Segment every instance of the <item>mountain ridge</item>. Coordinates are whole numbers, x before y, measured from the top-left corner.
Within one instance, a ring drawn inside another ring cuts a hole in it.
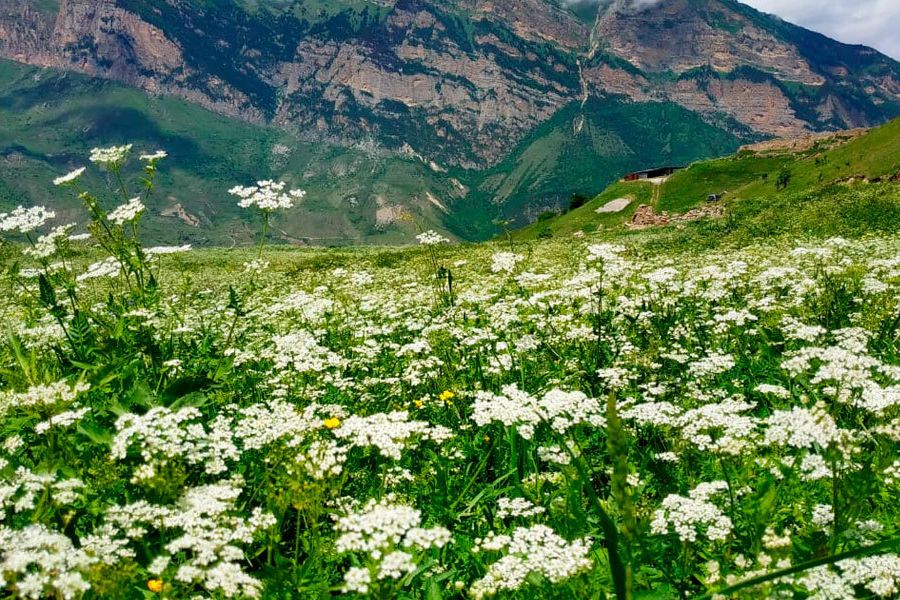
[[[280,128],[306,143],[324,143],[350,149],[364,147],[420,163],[437,176],[456,179],[469,193],[466,206],[483,205],[478,217],[494,210],[519,221],[550,205],[563,203],[567,194],[605,185],[621,173],[596,173],[577,185],[567,183],[560,160],[546,160],[511,186],[494,184],[523,168],[523,145],[533,144],[536,131],[550,131],[553,137],[535,142],[548,148],[594,144],[581,133],[602,105],[631,125],[654,111],[690,123],[705,139],[707,125],[719,132],[717,140],[695,150],[680,146],[666,156],[667,136],[623,138],[613,163],[602,161],[610,146],[600,144],[595,152],[576,152],[581,165],[596,159],[598,168],[636,168],[634,155],[650,145],[662,150],[648,153],[645,160],[698,158],[761,139],[879,124],[900,114],[900,64],[871,49],[839,43],[731,0],[664,0],[643,11],[623,1],[574,6],[563,0],[333,0],[174,0],[162,4],[139,0],[8,0],[0,10],[0,58],[118,81],[156,95],[171,95],[251,124]],[[616,126],[600,122],[606,134]],[[561,120],[570,117],[568,134]],[[664,107],[679,106],[677,115]]]
[[[316,17],[295,11],[316,1],[257,3],[257,13],[230,1],[183,0],[161,4],[138,0],[59,0],[55,19],[46,0],[11,0],[0,18],[0,57],[109,78],[156,93],[171,93],[226,115],[288,128],[310,139],[350,144],[372,132],[394,151],[411,142],[416,152],[445,166],[483,169],[503,160],[505,148],[496,139],[521,141],[533,128],[582,95],[622,95],[633,101],[673,101],[710,119],[721,113],[763,135],[786,136],[813,130],[874,125],[900,113],[900,65],[872,50],[833,42],[729,0],[665,0],[648,9],[627,9],[624,0],[598,6],[597,22],[590,27],[571,12],[549,0],[459,0],[449,3],[422,0],[337,0],[332,15],[319,11]],[[792,95],[784,89],[792,83],[803,92]],[[792,46],[784,36],[803,42]],[[869,103],[859,91],[869,89]]]

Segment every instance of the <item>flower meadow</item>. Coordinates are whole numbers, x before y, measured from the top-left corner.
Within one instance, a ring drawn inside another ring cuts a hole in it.
[[[690,253],[650,253],[637,236],[464,246],[426,230],[411,249],[279,250],[265,248],[270,219],[303,199],[303,192],[271,180],[230,190],[261,226],[259,249],[234,251],[143,246],[139,227],[164,151],[131,158],[131,146],[92,151],[90,168],[105,170],[111,189],[98,195],[81,188],[83,168],[55,179],[84,203],[88,227],[57,223],[53,210],[23,207],[0,216],[4,262],[0,356],[0,591],[11,598],[476,598],[896,598],[900,593],[900,238],[834,239]]]

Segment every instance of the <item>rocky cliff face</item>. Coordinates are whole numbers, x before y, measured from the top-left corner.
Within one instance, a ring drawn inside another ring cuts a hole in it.
[[[629,1],[617,0],[598,17],[595,33],[601,48],[650,76],[657,76],[659,93],[691,109],[710,116],[718,110],[755,131],[780,138],[817,130],[875,124],[894,115],[900,98],[896,85],[899,64],[869,48],[844,45],[756,11],[733,0],[664,0],[647,9],[637,9]]]
[[[284,220],[284,240],[399,240],[412,235],[404,215],[472,240],[492,234],[491,222],[498,216],[522,224],[550,209],[566,206],[571,193],[595,193],[625,172],[659,164],[680,164],[733,151],[745,142],[881,123],[900,114],[900,64],[870,49],[844,45],[753,10],[733,0],[665,0],[637,5],[631,0],[101,0],[0,0],[0,58],[91,76],[80,83],[25,67],[0,71],[12,90],[0,95],[0,111],[19,119],[20,139],[0,140],[0,203],[13,203],[25,195],[54,202],[53,191],[31,189],[9,159],[37,161],[28,168],[63,171],[85,144],[113,143],[109,136],[144,136],[144,144],[165,146],[188,170],[163,196],[170,199],[154,209],[159,231],[179,239],[229,243],[247,238],[243,220],[220,201],[225,183],[262,177],[286,178],[309,190],[312,201]],[[226,116],[275,129],[226,122],[238,132],[232,136],[205,131],[193,121],[217,121],[193,106],[179,138],[169,135],[173,118],[157,107],[173,95]],[[117,81],[161,97],[130,101],[128,113],[118,111],[115,100],[72,108],[78,90],[108,90],[114,86],[97,78]],[[242,150],[219,148],[203,158],[196,148],[225,137],[236,145],[253,138]],[[31,144],[38,129],[62,131],[53,144]],[[59,123],[32,120],[45,114],[44,104],[55,104]],[[249,151],[250,155],[231,161],[229,153]],[[213,161],[226,172],[210,170]]]
[[[71,70],[93,76],[112,79],[155,93],[172,93],[227,115],[258,121],[263,119],[261,111],[239,90],[220,81],[215,73],[202,73],[186,62],[177,40],[170,39],[164,31],[147,22],[134,13],[118,6],[114,0],[60,0],[53,11],[47,3],[28,0],[7,0],[0,8],[0,57],[38,66]],[[211,94],[196,84],[203,79],[207,88],[217,93]]]
[[[900,65],[866,48],[845,46],[761,14],[731,0],[665,0],[641,9],[628,0],[582,5],[577,14],[568,2],[549,0],[335,0],[331,3],[270,1],[267,8],[250,10],[235,2],[116,0],[6,0],[0,8],[0,57],[114,79],[156,93],[175,94],[221,113],[256,122],[270,122],[310,138],[350,144],[369,138],[393,150],[406,147],[440,166],[482,168],[501,162],[513,146],[565,106],[592,97],[620,96],[635,102],[674,102],[739,135],[781,136],[828,129],[870,125],[900,114]]]

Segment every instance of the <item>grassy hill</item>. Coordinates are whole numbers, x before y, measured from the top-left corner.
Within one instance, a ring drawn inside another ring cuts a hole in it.
[[[592,98],[584,105],[573,103],[542,125],[503,162],[484,174],[477,188],[495,203],[503,205],[506,216],[521,224],[534,219],[549,207],[559,208],[567,205],[570,193],[591,194],[611,183],[627,172],[655,164],[685,164],[700,158],[723,155],[735,151],[740,144],[739,137],[708,124],[697,115],[671,103],[633,103],[610,98],[600,100]],[[742,132],[743,138],[750,136],[749,132]]]
[[[638,205],[647,204],[659,212],[678,214],[703,206],[709,194],[722,194],[727,217],[720,219],[708,219],[658,233],[669,238],[688,239],[705,246],[704,238],[711,236],[739,242],[756,237],[784,234],[806,234],[861,233],[867,230],[888,230],[900,226],[900,184],[893,181],[900,170],[900,119],[856,137],[843,133],[804,144],[800,149],[751,147],[729,157],[695,163],[659,185],[643,182],[617,182],[582,207],[551,219],[546,218],[517,232],[516,237],[526,239],[610,230],[624,233]],[[630,205],[620,213],[598,214],[597,210],[614,199],[630,198]]]

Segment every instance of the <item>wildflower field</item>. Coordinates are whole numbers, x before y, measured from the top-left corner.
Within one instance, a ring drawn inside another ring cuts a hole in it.
[[[141,156],[142,178],[132,181],[125,166],[130,147],[94,151],[91,166],[107,171],[112,192],[82,191],[79,170],[56,179],[87,207],[88,230],[56,222],[46,208],[21,208],[0,217],[3,235],[0,313],[0,595],[15,598],[320,598],[340,595],[379,598],[644,598],[896,598],[900,592],[900,237],[767,242],[742,249],[652,252],[639,235],[453,246],[435,231],[421,234],[417,248],[401,249],[293,250],[264,247],[273,212],[293,206],[304,194],[273,181],[231,190],[235,202],[260,216],[260,248],[231,251],[142,246],[138,226],[163,152]]]

